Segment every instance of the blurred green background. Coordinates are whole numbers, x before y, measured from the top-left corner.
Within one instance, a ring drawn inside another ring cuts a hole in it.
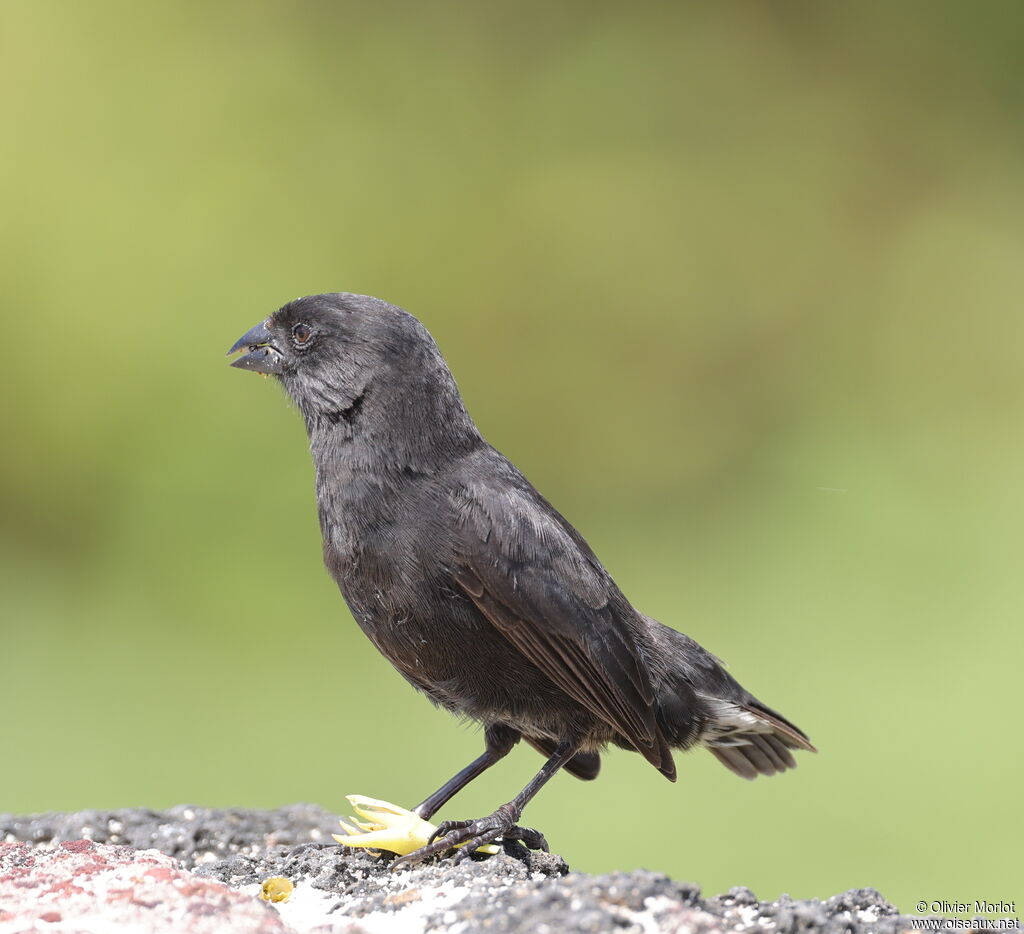
[[[242,332],[293,296],[336,289],[376,294],[414,311],[435,334],[482,429],[583,532],[636,605],[707,644],[751,690],[803,726],[822,749],[791,775],[744,784],[702,751],[680,758],[680,782],[669,785],[638,757],[612,751],[596,784],[559,776],[527,812],[576,869],[653,868],[699,882],[709,893],[748,884],[761,896],[819,896],[870,884],[909,911],[916,900],[1020,899],[1021,736],[1024,348],[1024,67],[1019,53],[1024,7],[1015,2],[703,3],[42,3],[0,5],[3,368],[0,559],[1,811],[195,803],[268,807],[308,799],[339,810],[353,791],[412,805],[478,753],[481,737],[416,696],[359,634],[321,563],[309,458],[301,423],[276,386],[230,369],[223,353]],[[456,799],[443,816],[481,816],[509,797],[541,763],[525,746]]]

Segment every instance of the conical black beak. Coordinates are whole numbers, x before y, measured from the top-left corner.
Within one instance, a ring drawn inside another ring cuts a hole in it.
[[[240,351],[246,351],[242,356],[232,362],[230,366],[266,374],[279,374],[283,368],[283,358],[280,350],[274,345],[272,333],[268,330],[265,321],[252,328],[237,341],[228,352],[228,356]]]

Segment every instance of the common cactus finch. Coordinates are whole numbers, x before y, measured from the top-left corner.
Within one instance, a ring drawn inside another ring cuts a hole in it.
[[[504,456],[482,438],[432,337],[414,316],[377,298],[345,292],[297,298],[248,331],[229,351],[242,353],[231,365],[278,378],[304,418],[316,471],[316,493],[326,564],[359,626],[402,676],[439,706],[482,723],[486,750],[413,810],[427,821],[454,795],[524,739],[547,759],[537,775],[513,798],[482,819],[442,822],[430,842],[394,862],[403,866],[450,852],[455,861],[494,841],[519,840],[531,848],[545,847],[541,833],[518,825],[524,807],[560,768],[585,781],[597,777],[601,752],[609,743],[637,752],[670,781],[677,777],[671,750],[703,745],[734,773],[748,779],[795,767],[792,751],[815,749],[800,729],[747,692],[697,642],[634,609],[582,537]]]

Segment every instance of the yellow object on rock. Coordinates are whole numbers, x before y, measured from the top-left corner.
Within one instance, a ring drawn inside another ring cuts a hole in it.
[[[395,804],[359,795],[347,795],[347,799],[355,813],[364,820],[353,818],[351,824],[340,821],[344,834],[334,834],[333,838],[339,843],[346,846],[382,850],[405,856],[427,845],[437,826],[425,820],[415,813]],[[493,855],[501,851],[497,846],[487,845],[476,851]]]
[[[260,896],[263,900],[275,903],[282,902],[288,899],[294,888],[293,883],[288,879],[284,877],[273,877],[266,880],[262,883],[261,892]]]

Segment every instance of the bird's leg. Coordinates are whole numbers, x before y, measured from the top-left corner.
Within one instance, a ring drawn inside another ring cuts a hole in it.
[[[427,821],[447,802],[474,779],[497,762],[504,758],[520,738],[519,732],[503,725],[492,725],[485,730],[485,752],[462,770],[426,799],[414,808],[412,811]]]
[[[437,829],[428,845],[393,862],[391,870],[416,863],[462,845],[454,858],[455,863],[460,862],[479,847],[491,843],[499,838],[506,840],[518,839],[531,849],[547,849],[546,839],[538,831],[520,827],[516,824],[526,805],[552,776],[579,751],[580,744],[574,738],[560,741],[552,755],[537,774],[515,798],[487,817],[473,821],[445,821]]]

